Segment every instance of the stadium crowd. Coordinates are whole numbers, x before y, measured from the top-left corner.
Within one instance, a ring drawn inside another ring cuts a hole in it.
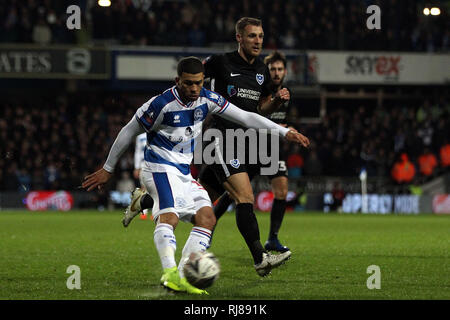
[[[141,0],[121,0],[111,1],[111,7],[100,7],[95,0],[85,0],[77,1],[83,13],[80,30],[76,32],[68,30],[66,26],[67,15],[66,8],[75,2],[71,0],[31,0],[27,1],[9,0],[0,0],[0,42],[9,43],[72,43],[87,44],[104,43],[134,45],[193,46],[194,47],[228,43],[234,44],[234,24],[241,16],[253,16],[262,19],[265,33],[265,49],[276,49],[382,50],[444,52],[449,51],[450,21],[444,9],[440,16],[426,16],[422,14],[424,2],[420,1],[400,0],[382,0],[378,1],[358,0],[348,1],[326,0],[305,1],[285,0],[245,0],[231,2],[227,0],[204,1],[200,0],[161,1]],[[369,16],[366,12],[367,7],[374,3],[380,6],[382,14],[382,30],[369,30],[366,26],[366,20]]]
[[[450,144],[450,103],[444,99],[437,101],[424,100],[418,108],[402,105],[395,107],[378,107],[373,109],[366,106],[360,106],[354,114],[341,108],[327,113],[322,124],[318,125],[308,125],[304,130],[314,144],[310,150],[301,150],[292,154],[290,159],[295,159],[296,167],[302,170],[293,171],[308,176],[320,175],[337,176],[359,176],[361,168],[366,168],[369,177],[391,177],[396,183],[409,182],[424,182],[450,168],[449,155],[446,150]],[[405,156],[409,158],[412,165],[417,169],[410,179],[405,181],[399,180],[394,171],[395,164]],[[431,168],[427,158],[425,162],[422,156],[430,153],[433,158]]]
[[[15,102],[0,105],[0,189],[25,192],[34,189],[57,189],[74,190],[80,185],[82,177],[91,172],[105,159],[115,136],[127,120],[131,118],[138,106],[125,95],[112,96],[86,95],[82,97],[64,95],[54,101],[46,100],[19,103]],[[425,100],[419,108],[400,106],[393,108],[371,108],[360,106],[357,112],[351,113],[339,109],[329,112],[321,124],[298,125],[299,129],[311,139],[312,147],[308,150],[288,146],[286,151],[290,154],[288,164],[290,178],[317,176],[358,176],[362,166],[367,169],[369,176],[391,177],[395,162],[405,153],[416,169],[413,178],[424,181],[444,170],[450,170],[450,122],[450,102],[442,99],[438,101]],[[117,170],[116,178],[122,176],[129,179],[127,172],[131,175],[133,170],[133,151],[131,147],[127,154],[123,156]],[[436,160],[423,161],[420,156],[429,153]],[[290,118],[296,119],[293,113]]]

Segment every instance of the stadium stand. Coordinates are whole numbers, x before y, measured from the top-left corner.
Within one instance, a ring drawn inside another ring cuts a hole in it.
[[[370,2],[365,0],[345,1],[321,0],[304,2],[275,0],[268,1],[252,0],[237,1],[231,7],[226,0],[204,1],[137,1],[129,0],[113,1],[110,8],[98,7],[97,1],[87,0],[77,1],[81,8],[83,29],[74,32],[67,29],[65,22],[68,16],[65,9],[74,1],[56,0],[42,0],[18,1],[0,0],[0,45],[34,44],[165,46],[190,47],[222,47],[226,44],[235,45],[234,21],[243,16],[254,16],[262,18],[265,34],[265,49],[324,50],[344,51],[361,50],[372,52],[377,50],[401,52],[449,52],[449,15],[444,9],[440,16],[430,17],[422,15],[424,1],[389,0],[377,2],[383,13],[383,30],[371,30],[356,26],[365,25],[366,9]],[[109,89],[101,92],[83,92],[82,98],[75,93],[61,92],[60,96],[32,97],[26,100],[16,96],[0,100],[0,153],[0,172],[1,190],[26,192],[33,189],[74,190],[79,186],[81,177],[95,169],[104,158],[118,130],[144,100],[136,100],[126,93],[112,94]],[[392,181],[391,170],[402,153],[406,153],[416,168],[416,178],[425,181],[449,169],[448,153],[450,108],[448,97],[436,95],[425,97],[417,104],[399,103],[382,104],[375,107],[361,104],[351,111],[345,106],[330,108],[319,123],[299,124],[299,128],[314,142],[309,151],[286,147],[290,155],[292,177],[333,176],[356,177],[363,166],[370,177],[386,177]],[[420,169],[420,158],[426,146],[436,159],[436,166],[430,175],[424,175]],[[121,162],[119,171],[132,171],[133,161],[131,151]],[[291,118],[302,117],[295,108]],[[147,98],[156,92],[146,91]]]
[[[25,192],[32,189],[57,189],[74,190],[79,186],[81,177],[95,169],[104,159],[114,138],[126,119],[130,119],[137,106],[125,96],[119,96],[91,94],[81,99],[75,95],[63,96],[52,101],[34,101],[0,104],[0,152],[5,155],[0,161],[1,190],[13,190]],[[361,106],[357,113],[351,114],[341,109],[330,112],[321,124],[307,124],[303,129],[306,135],[312,139],[313,145],[310,150],[301,150],[287,146],[286,152],[291,151],[292,170],[303,167],[303,170],[295,170],[295,176],[357,176],[362,166],[366,168],[369,176],[377,177],[390,177],[392,167],[402,153],[406,153],[417,169],[416,176],[423,180],[429,176],[421,173],[418,169],[423,150],[426,146],[436,159],[440,159],[441,149],[449,135],[450,105],[448,101],[430,102],[426,100],[417,108],[402,106],[395,108],[378,108],[374,110]],[[131,151],[122,159],[119,170],[133,172],[133,156]],[[436,165],[435,170],[441,172],[449,169],[445,162]],[[15,119],[8,123],[7,119]]]
[[[422,15],[424,1],[393,0],[377,1],[383,13],[383,29],[376,32],[358,26],[365,23],[367,6],[372,2],[363,0],[357,1],[341,1],[325,0],[304,2],[276,0],[244,0],[231,4],[227,0],[204,1],[199,0],[189,1],[133,1],[129,0],[113,1],[109,8],[99,7],[96,2],[87,0],[77,1],[86,17],[83,21],[88,27],[75,34],[64,27],[67,16],[65,9],[75,1],[47,0],[18,1],[0,0],[0,42],[9,43],[56,43],[85,44],[108,43],[131,45],[186,46],[195,47],[220,46],[224,43],[234,43],[234,24],[241,16],[254,16],[262,18],[265,29],[265,49],[374,50],[432,52],[449,52],[449,16],[444,12],[438,17],[429,17]]]

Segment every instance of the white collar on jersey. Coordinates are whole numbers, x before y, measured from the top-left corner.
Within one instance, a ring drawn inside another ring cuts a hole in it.
[[[182,105],[182,106],[187,108],[191,107],[194,102],[195,101],[192,101],[186,104],[182,102],[182,101],[179,95],[178,90],[176,86],[173,86],[171,89],[171,90],[175,97],[178,103]]]

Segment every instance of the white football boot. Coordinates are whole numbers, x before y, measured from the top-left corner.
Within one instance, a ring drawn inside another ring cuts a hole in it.
[[[272,269],[273,269],[283,264],[288,260],[290,259],[291,255],[291,251],[287,251],[279,254],[263,253],[263,258],[262,262],[256,265],[254,265],[256,272],[262,277],[264,277],[270,274]]]
[[[140,201],[142,197],[145,193],[146,192],[139,188],[136,188],[132,191],[131,196],[131,200],[130,205],[126,208],[122,221],[124,227],[127,227],[133,219],[136,216],[141,212],[141,208]]]

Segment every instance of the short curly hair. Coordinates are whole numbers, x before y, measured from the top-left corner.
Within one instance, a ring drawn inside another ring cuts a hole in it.
[[[284,54],[278,51],[275,51],[273,52],[264,58],[264,63],[267,65],[271,64],[277,61],[281,61],[286,69],[287,62],[286,58]]]
[[[194,56],[188,56],[190,57],[185,57],[181,59],[178,63],[177,68],[177,72],[178,76],[181,76],[183,72],[192,74],[203,73],[204,73],[204,66],[201,60],[198,58]]]

